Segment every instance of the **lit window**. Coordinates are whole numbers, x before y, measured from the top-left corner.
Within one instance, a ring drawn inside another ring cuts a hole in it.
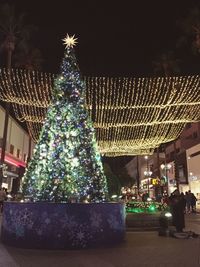
[[[10,154],[12,154],[14,153],[14,145],[11,144],[10,147],[10,152],[9,150]]]
[[[21,157],[20,156],[20,149],[17,149],[17,158]]]

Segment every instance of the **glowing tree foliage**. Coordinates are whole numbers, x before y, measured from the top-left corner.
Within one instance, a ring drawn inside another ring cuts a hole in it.
[[[85,105],[85,85],[81,77],[76,60],[73,48],[76,38],[67,36],[63,41],[66,45],[65,54],[61,66],[61,72],[55,80],[52,105],[49,107],[40,136],[39,141],[35,148],[33,157],[29,164],[23,179],[23,183],[22,190],[24,194],[32,197],[33,201],[69,201],[73,198],[80,202],[87,200],[90,202],[101,202],[106,200],[107,192],[107,188],[106,179],[104,175],[100,155],[98,151],[93,125],[88,115]]]

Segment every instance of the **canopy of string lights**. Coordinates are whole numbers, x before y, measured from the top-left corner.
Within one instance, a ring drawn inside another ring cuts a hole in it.
[[[195,76],[165,77],[141,78],[123,78],[93,77],[84,77],[86,85],[86,106],[95,126],[97,139],[101,153],[106,156],[113,156],[150,154],[161,144],[177,139],[187,122],[196,122],[200,120],[200,76]],[[11,102],[16,118],[20,121],[25,121],[30,135],[36,141],[38,138],[48,107],[51,103],[54,75],[46,73],[17,69],[13,69],[9,71],[5,69],[0,69],[0,101]]]

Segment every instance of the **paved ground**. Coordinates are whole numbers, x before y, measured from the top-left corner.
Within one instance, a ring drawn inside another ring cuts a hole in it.
[[[80,250],[55,251],[43,250],[29,250],[21,249],[0,245],[0,267],[145,267],[200,267],[200,238],[192,239],[178,239],[170,237],[159,237],[157,232],[127,232],[125,242],[115,247],[108,248]],[[190,214],[186,216],[186,230],[192,230],[199,234],[200,234],[200,214]]]

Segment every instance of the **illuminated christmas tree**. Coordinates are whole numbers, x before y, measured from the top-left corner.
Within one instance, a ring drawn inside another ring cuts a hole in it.
[[[74,52],[73,46],[76,44],[76,38],[68,36],[62,40],[66,46],[65,53],[61,66],[61,71],[54,83],[53,96],[52,103],[47,112],[47,116],[42,129],[39,140],[35,148],[33,157],[29,164],[23,179],[22,190],[24,195],[32,197],[33,201],[65,201],[67,202],[74,198],[79,202],[85,201],[94,202],[102,202],[106,200],[107,192],[107,188],[106,179],[103,170],[100,154],[98,150],[93,126],[86,109],[85,98],[85,84],[81,77]]]

